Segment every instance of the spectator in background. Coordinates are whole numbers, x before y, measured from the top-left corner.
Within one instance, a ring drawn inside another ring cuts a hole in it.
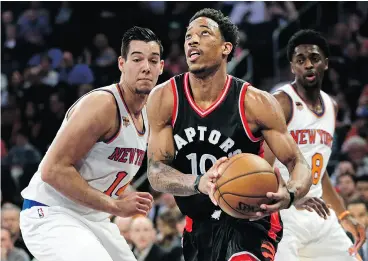
[[[137,261],[150,261],[165,260],[166,256],[166,252],[160,248],[156,243],[155,245],[156,233],[152,222],[149,218],[141,216],[137,216],[139,217],[134,218],[132,222],[130,231],[131,239],[135,246],[135,247],[133,252],[137,259]]]
[[[130,235],[131,225],[133,218],[131,217],[125,217],[127,218],[119,217],[115,217],[114,222],[118,227],[121,235],[122,235],[128,244],[131,250],[133,250],[133,246],[134,246]]]
[[[236,25],[240,25],[246,21],[247,23],[254,24],[258,24],[267,21],[268,16],[267,14],[267,10],[266,3],[263,1],[239,1],[234,4],[231,12],[229,16],[231,21]]]
[[[343,200],[346,206],[348,202],[349,202],[358,198],[359,196],[356,190],[356,186],[354,178],[355,177],[350,174],[342,174],[337,177],[337,188],[340,195],[343,199]]]
[[[360,199],[364,201],[367,205],[368,203],[368,173],[366,174],[361,176],[356,179],[356,187],[359,194]]]
[[[50,57],[46,54],[41,57],[40,69],[39,74],[41,78],[41,83],[54,87],[58,84],[59,80],[59,73],[52,69],[52,61]]]
[[[94,61],[94,64],[98,67],[107,67],[115,65],[117,61],[117,55],[113,48],[109,45],[107,37],[103,34],[97,34],[94,39],[94,44],[98,51],[98,53]]]
[[[41,156],[38,150],[31,144],[30,144],[28,136],[28,132],[24,128],[17,131],[17,132],[15,136],[15,144],[9,151],[4,163],[10,166],[22,166],[28,164],[37,164],[41,161]]]
[[[356,200],[352,201],[348,204],[347,209],[351,214],[359,223],[364,225],[366,229],[366,234],[368,237],[368,210],[367,205],[364,201],[360,200]],[[361,249],[359,251],[360,256],[361,256],[363,261],[364,261],[368,260],[368,241],[366,241],[363,245]]]
[[[62,1],[64,2],[61,2],[61,6],[58,10],[58,11],[55,17],[55,24],[60,25],[67,23],[70,19],[72,15],[73,11],[73,10],[70,6],[70,2],[66,1]]]
[[[280,2],[274,1],[270,1],[272,2],[266,2],[267,5],[268,3],[268,9],[267,7],[268,14],[271,20],[275,20],[278,22],[279,26],[286,25],[289,21],[293,21],[297,19],[298,17],[298,13],[293,2],[289,1],[284,1]]]
[[[176,226],[178,218],[180,212],[172,210],[167,210],[159,215],[157,219],[157,228],[159,233],[158,236],[158,245],[164,249],[168,251],[170,251],[175,248],[181,246],[181,240],[179,236],[179,232],[177,230]]]
[[[55,92],[50,95],[48,105],[42,121],[48,124],[42,125],[41,131],[40,131],[44,141],[44,146],[48,147],[51,143],[55,136],[63,121],[65,114],[66,110],[65,97],[62,91],[58,92]],[[45,147],[41,149],[43,150],[47,149]]]
[[[26,252],[22,249],[15,247],[11,239],[10,231],[9,230],[5,228],[1,228],[1,260],[4,261],[30,261],[29,257]]]
[[[329,46],[331,55],[331,57],[343,57],[343,51],[345,48],[350,39],[350,34],[348,26],[344,23],[338,23],[333,26],[333,27],[330,34],[328,42],[329,42]]]
[[[74,60],[73,55],[71,52],[65,51],[63,54],[63,59],[60,65],[59,76],[60,83],[61,82],[68,82],[69,74],[72,70],[74,65]]]
[[[24,250],[28,252],[29,256],[30,255],[21,235],[20,227],[19,223],[20,219],[20,211],[21,211],[19,207],[13,204],[10,203],[6,203],[2,206],[1,211],[1,227],[6,229],[9,230],[11,238],[12,244],[16,247]]]
[[[180,213],[177,219],[176,228],[178,232],[180,237],[184,236],[183,235],[184,230],[186,225],[186,220],[185,216]]]
[[[34,45],[39,46],[43,46],[45,43],[45,37],[51,33],[51,28],[49,22],[49,18],[48,11],[41,8],[41,3],[35,1],[30,3],[30,9],[26,10],[20,17],[17,22],[20,30],[19,35],[27,42]]]
[[[342,152],[347,154],[347,156],[356,166],[356,176],[360,176],[365,174],[368,173],[368,148],[367,141],[363,138],[359,136],[353,136],[344,142],[344,143],[342,147]]]

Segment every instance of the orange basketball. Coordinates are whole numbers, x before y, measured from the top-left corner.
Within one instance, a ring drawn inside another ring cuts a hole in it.
[[[247,218],[255,217],[255,212],[261,211],[260,206],[262,204],[268,204],[272,201],[266,197],[266,192],[277,192],[278,188],[278,182],[277,177],[274,173],[273,169],[266,160],[256,155],[244,153],[232,157],[218,168],[221,175],[216,184],[216,189],[214,196],[222,210],[228,214],[236,218],[249,219]]]

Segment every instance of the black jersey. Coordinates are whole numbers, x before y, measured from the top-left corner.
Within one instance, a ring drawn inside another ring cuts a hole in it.
[[[244,109],[244,102],[245,96],[249,83],[235,77],[228,75],[222,94],[208,109],[204,110],[195,105],[189,84],[189,73],[185,73],[177,76],[171,79],[171,83],[174,95],[174,106],[172,118],[173,134],[176,152],[175,158],[173,162],[173,167],[186,174],[203,175],[213,165],[216,160],[224,156],[230,157],[237,154],[244,153],[252,153],[258,155],[262,155],[262,138],[260,134],[253,135],[250,130],[247,121]],[[196,194],[196,195],[185,197],[176,196],[175,199],[182,213],[194,219],[201,219],[209,217],[219,207],[215,207],[207,195]]]

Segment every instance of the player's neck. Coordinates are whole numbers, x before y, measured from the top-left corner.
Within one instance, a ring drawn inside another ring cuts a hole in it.
[[[127,106],[132,117],[137,118],[137,119],[141,116],[141,112],[143,108],[146,103],[148,96],[148,95],[143,94],[139,94],[132,92],[130,88],[129,88],[121,81],[120,80],[119,87],[122,92],[126,106]]]
[[[319,85],[315,87],[307,88],[303,87],[301,84],[296,81],[295,80],[292,84],[296,90],[299,96],[309,105],[314,106],[312,107],[319,105],[320,103],[320,95],[321,87],[319,83]]]
[[[208,107],[214,102],[215,102],[221,93],[225,86],[226,78],[227,78],[226,65],[221,65],[215,72],[205,77],[197,77],[194,73],[189,73],[189,84],[191,88],[193,96],[194,101],[198,104],[198,103],[202,103],[201,107],[207,107],[207,106],[202,106],[208,103]]]

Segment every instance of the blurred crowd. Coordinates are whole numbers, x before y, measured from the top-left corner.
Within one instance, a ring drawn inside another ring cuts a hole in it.
[[[59,128],[68,107],[80,97],[91,90],[118,81],[120,73],[117,67],[117,58],[120,54],[121,37],[124,31],[134,25],[149,27],[163,40],[165,68],[159,82],[165,81],[174,75],[185,72],[187,68],[183,48],[183,41],[187,23],[194,12],[206,6],[222,10],[240,29],[240,45],[236,51],[234,60],[239,62],[238,66],[232,69],[231,74],[243,79],[250,68],[239,60],[247,49],[253,59],[251,81],[256,86],[269,91],[274,85],[272,33],[277,29],[284,26],[289,29],[279,40],[280,48],[284,48],[289,36],[300,28],[316,28],[324,33],[330,45],[331,53],[328,72],[325,76],[323,89],[337,100],[339,107],[333,150],[328,171],[335,186],[348,208],[359,221],[368,225],[368,48],[367,9],[361,8],[357,2],[347,2],[341,5],[328,2],[316,3],[321,8],[322,18],[318,25],[314,16],[304,12],[305,2],[250,2],[246,1],[210,2],[90,2],[86,8],[86,2],[2,2],[1,19],[1,200],[2,207],[1,216],[1,260],[28,260],[33,259],[23,243],[19,228],[19,214],[22,201],[20,192],[28,183]],[[155,205],[148,217],[112,218],[128,242],[139,261],[161,260],[181,260],[181,234],[185,225],[185,218],[178,209],[172,196],[152,191],[147,181],[136,189],[154,193]],[[281,83],[293,80],[288,68],[284,65]],[[368,260],[368,246],[364,245],[367,252],[360,253]],[[143,165],[137,177],[145,173]]]

